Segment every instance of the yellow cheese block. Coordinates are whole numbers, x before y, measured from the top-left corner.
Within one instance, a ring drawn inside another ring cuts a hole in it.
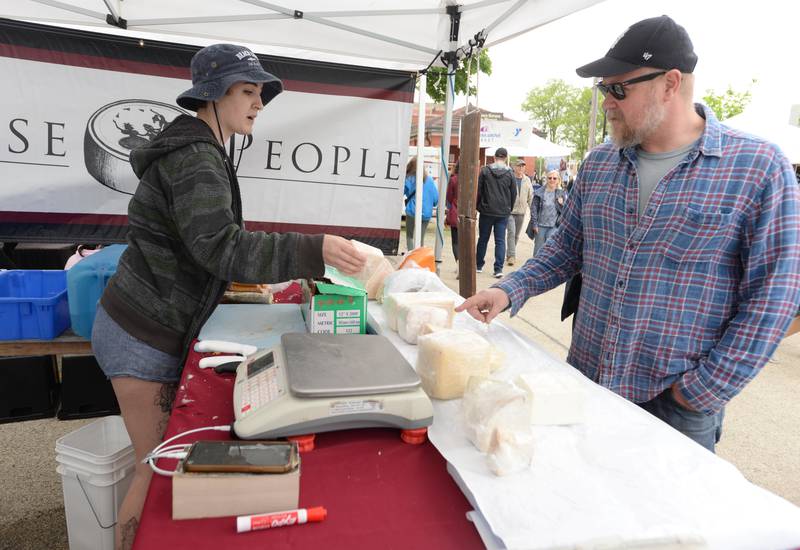
[[[492,360],[494,354],[492,345],[480,335],[469,330],[457,329],[450,329],[433,332],[418,338],[419,349],[417,365],[417,372],[421,379],[423,389],[430,397],[443,400],[459,398],[463,395],[470,376],[488,376],[491,370]]]

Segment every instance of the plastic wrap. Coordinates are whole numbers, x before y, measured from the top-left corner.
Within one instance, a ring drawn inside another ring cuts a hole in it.
[[[452,295],[452,292],[441,280],[436,274],[424,269],[414,268],[412,269],[401,269],[394,272],[385,277],[383,284],[383,291],[379,301],[384,303],[388,295],[395,293],[420,292],[444,292]]]
[[[397,317],[398,333],[402,339],[408,343],[416,345],[418,341],[418,337],[422,334],[423,326],[428,325],[444,328],[451,328],[447,325],[452,323],[452,319],[453,307],[440,307],[429,305],[406,305],[399,307]]]
[[[363,269],[352,277],[363,283],[368,293],[368,299],[376,299],[381,296],[384,280],[388,275],[395,271],[391,264],[384,256],[381,250],[361,242],[354,240],[351,241],[358,251],[365,255],[367,260]]]
[[[418,338],[419,349],[416,370],[421,379],[423,388],[430,397],[438,399],[454,399],[462,396],[470,376],[489,376],[492,353],[492,346],[479,334],[464,329],[450,329],[433,332]]]
[[[532,460],[534,445],[530,421],[530,407],[526,392],[512,383],[486,378],[474,378],[470,379],[462,401],[462,411],[467,436],[480,451],[487,453],[487,464],[492,472],[499,476],[512,474],[529,468]]]
[[[384,302],[383,309],[388,327],[394,331],[398,331],[398,311],[401,306],[420,305],[426,305],[439,307],[448,309],[449,313],[447,327],[451,327],[454,314],[455,299],[452,293],[448,292],[400,292],[387,295]]]

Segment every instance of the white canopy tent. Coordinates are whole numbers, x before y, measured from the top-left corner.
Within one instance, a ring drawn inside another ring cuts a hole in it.
[[[425,0],[411,0],[400,5],[392,0],[342,0],[333,4],[327,0],[285,0],[279,3],[256,0],[91,0],[0,0],[0,17],[30,21],[145,38],[150,37],[205,45],[216,42],[233,42],[249,46],[256,52],[270,55],[410,71],[425,71],[430,65],[448,66],[452,74],[460,62],[477,48],[487,48],[602,1],[598,0]],[[451,76],[448,81],[443,150],[448,152],[453,100]],[[441,258],[442,233],[437,231],[436,258]],[[440,196],[445,195],[447,178],[440,178]],[[442,227],[444,209],[438,209],[437,227]],[[421,177],[417,177],[418,191],[421,195]],[[420,238],[420,227],[414,234]]]
[[[557,157],[564,157],[568,156],[572,153],[572,149],[549,141],[533,133],[528,143],[525,147],[506,147],[509,156],[542,157],[540,158]],[[487,148],[486,151],[487,156],[494,156],[495,148]]]
[[[741,113],[722,122],[731,127],[766,139],[778,145],[789,159],[792,164],[800,164],[800,127],[789,124],[787,120],[778,113],[757,107],[748,109]]]

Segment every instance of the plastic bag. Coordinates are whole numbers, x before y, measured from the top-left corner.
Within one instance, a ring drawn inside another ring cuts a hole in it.
[[[436,274],[425,269],[413,268],[396,270],[386,276],[383,281],[383,290],[379,302],[383,302],[388,295],[392,293],[407,292],[443,292],[453,294],[453,291],[448,288]]]
[[[434,251],[429,247],[422,246],[408,252],[398,269],[417,268],[427,269],[435,274],[436,272]]]

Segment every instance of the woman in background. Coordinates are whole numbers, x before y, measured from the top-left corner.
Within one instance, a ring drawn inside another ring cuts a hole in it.
[[[446,208],[447,208],[445,221],[446,225],[450,227],[452,248],[455,260],[458,261],[458,182],[459,162],[454,165],[448,184],[446,196]]]
[[[406,208],[406,223],[407,251],[414,249],[414,234],[417,196],[416,195],[416,183],[417,161],[417,157],[412,157],[407,164],[404,193]],[[433,180],[426,172],[423,167],[422,212],[422,217],[420,246],[423,246],[427,227],[429,221],[432,216],[433,207],[438,206],[438,191]]]
[[[534,191],[530,209],[530,219],[526,234],[535,241],[533,255],[535,256],[558,226],[565,199],[565,195],[561,185],[561,177],[558,170],[552,170],[547,173],[545,185]]]

